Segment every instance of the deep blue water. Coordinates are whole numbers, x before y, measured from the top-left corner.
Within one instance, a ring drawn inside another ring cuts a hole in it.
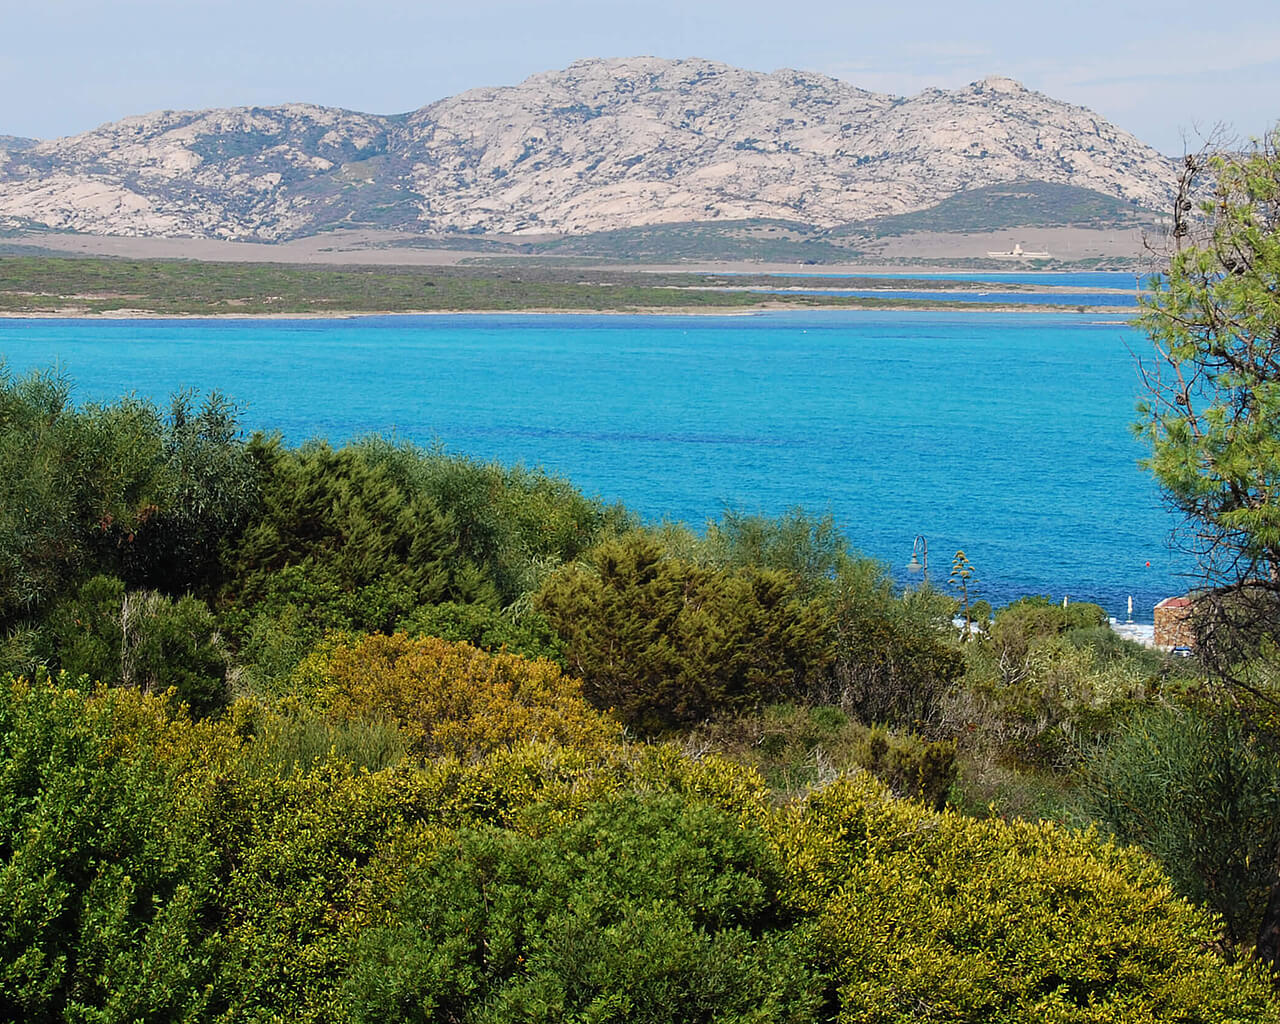
[[[1144,342],[1130,327],[1077,315],[812,311],[743,316],[628,316],[474,315],[308,320],[0,320],[0,353],[14,374],[56,363],[77,382],[77,400],[106,400],[130,391],[162,401],[179,387],[217,388],[246,404],[246,425],[281,432],[292,443],[320,434],[336,441],[373,431],[424,442],[440,440],[451,452],[544,466],[607,500],[620,500],[650,518],[672,517],[699,526],[728,506],[746,512],[780,513],[796,505],[832,513],[860,549],[889,563],[901,579],[916,533],[928,537],[934,581],[945,585],[952,553],[963,547],[978,572],[978,593],[998,603],[1025,592],[1097,600],[1117,616],[1132,593],[1138,618],[1149,621],[1155,600],[1186,588],[1165,542],[1172,523],[1138,462],[1143,452],[1128,430],[1140,386],[1132,355]]]

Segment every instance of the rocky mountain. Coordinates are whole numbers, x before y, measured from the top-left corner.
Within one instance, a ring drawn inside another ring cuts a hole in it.
[[[579,234],[652,224],[770,219],[824,228],[923,210],[964,192],[1013,181],[1048,182],[1091,190],[1138,207],[1165,209],[1175,171],[1170,160],[1084,108],[1058,102],[1004,78],[989,78],[958,90],[931,89],[907,99],[869,92],[825,76],[789,70],[763,74],[708,61],[635,58],[582,61],[509,87],[472,90],[399,116],[384,117],[306,104],[135,116],[74,137],[36,143],[0,136],[0,220],[102,234],[283,240],[346,225],[428,233]]]

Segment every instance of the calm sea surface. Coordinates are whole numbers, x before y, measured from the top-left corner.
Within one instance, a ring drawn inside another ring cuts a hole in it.
[[[776,514],[795,506],[832,513],[861,551],[887,561],[901,580],[917,533],[928,539],[933,581],[945,586],[952,554],[963,547],[977,570],[979,594],[999,603],[1024,592],[1098,601],[1117,616],[1133,594],[1137,619],[1149,621],[1155,600],[1184,589],[1186,564],[1166,549],[1171,521],[1138,461],[1144,452],[1127,429],[1140,388],[1132,352],[1144,351],[1143,338],[1122,323],[1082,315],[815,311],[725,317],[484,315],[303,320],[0,320],[0,354],[13,374],[56,364],[75,380],[77,400],[104,400],[130,391],[162,401],[179,387],[218,388],[246,405],[246,426],[282,431],[289,442],[384,432],[486,459],[542,465],[607,500],[620,500],[649,518],[671,517],[699,526],[725,509]]]
[[[1068,308],[1078,306],[1098,306],[1122,308],[1130,315],[1137,314],[1137,303],[1134,292],[1093,292],[1081,291],[1035,292],[988,290],[960,291],[925,291],[888,288],[869,290],[832,288],[828,289],[805,287],[803,294],[931,301],[1060,306]],[[794,294],[798,289],[777,289],[754,287],[746,290],[764,294]]]

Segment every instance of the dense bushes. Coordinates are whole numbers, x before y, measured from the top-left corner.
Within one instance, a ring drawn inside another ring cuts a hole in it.
[[[215,885],[215,855],[182,782],[152,755],[126,694],[86,699],[85,695],[60,688],[62,680],[0,683],[0,1021],[88,1020],[124,1024],[137,1020],[200,1020],[207,1008],[216,940],[207,918]]]
[[[588,806],[583,817],[542,835],[494,828],[465,829],[420,856],[390,900],[386,923],[366,930],[357,951],[349,990],[356,1022],[408,1021],[543,1022],[614,1020],[658,1024],[722,1019],[789,1022],[813,1021],[821,986],[811,969],[806,930],[795,928],[781,897],[782,864],[759,830],[743,828],[722,810],[675,796],[622,795]]]
[[[872,773],[897,796],[915,799],[939,810],[945,805],[957,772],[955,741],[927,741],[913,735],[893,733],[883,727],[867,727],[834,707],[786,704],[770,706],[759,713],[714,720],[690,732],[683,741],[685,749],[695,753],[714,751],[741,763],[757,768],[780,798],[790,799],[845,772],[862,768]]]
[[[546,661],[530,661],[507,653],[489,654],[463,643],[400,634],[324,644],[299,667],[298,676],[314,696],[317,705],[339,719],[380,719],[395,723],[412,753],[427,756],[478,757],[496,749],[531,742],[554,742],[587,749],[618,740],[618,729],[582,701],[576,681],[564,677],[558,666]]]
[[[155,511],[160,489],[158,478],[163,461],[161,420],[154,407],[132,400],[75,410],[70,404],[70,383],[52,374],[35,374],[15,382],[7,374],[0,376],[0,626],[39,611],[84,570],[102,560],[116,562],[119,548],[132,542]]]
[[[226,652],[213,615],[204,603],[188,595],[175,600],[153,591],[127,591],[123,580],[100,575],[86,582],[72,597],[60,601],[50,613],[43,632],[47,662],[66,672],[71,678],[84,677],[97,682],[140,688],[144,693],[162,693],[171,688],[195,713],[210,714],[224,705],[228,698]]]
[[[563,663],[563,642],[543,616],[527,610],[517,618],[484,605],[445,602],[437,605],[420,607],[397,622],[397,631],[469,643],[476,647],[493,652],[504,650],[533,659],[544,658]]]
[[[1088,776],[1094,809],[1123,841],[1139,844],[1158,856],[1182,894],[1220,913],[1229,943],[1247,950],[1256,942],[1265,907],[1280,883],[1280,759],[1267,733],[1260,733],[1238,709],[1205,703],[1195,707],[1153,707],[1126,723],[1115,742],[1091,759]]]
[[[867,560],[844,560],[831,584],[830,598],[835,626],[833,670],[825,698],[867,721],[915,730],[930,730],[941,715],[944,702],[964,668],[951,619],[955,609],[954,602],[926,586],[898,597],[882,567]]]
[[[504,748],[464,764],[454,759],[362,771],[328,757],[299,772],[261,748],[277,741],[268,707],[199,724],[132,690],[83,694],[41,682],[0,689],[0,1019],[184,1020],[340,1022],[367,1019],[915,1021],[1276,1021],[1278,1010],[1266,983],[1250,965],[1227,966],[1213,951],[1211,920],[1171,894],[1152,862],[1137,853],[1053,826],[969,820],[895,799],[865,774],[835,780],[793,807],[774,811],[757,775],[714,758],[693,762],[668,747]]]
[[[374,437],[351,446],[369,464],[386,471],[405,493],[419,495],[448,512],[454,526],[460,556],[478,567],[504,607],[536,589],[543,576],[558,564],[573,560],[603,537],[622,532],[632,524],[629,514],[619,505],[605,506],[580,494],[570,483],[537,470],[484,463],[410,445],[394,445]]]
[[[128,398],[106,405],[71,406],[69,381],[56,375],[37,373],[16,381],[0,371],[0,624],[39,611],[68,585],[84,575],[104,571],[173,595],[208,585],[215,573],[221,541],[241,529],[257,505],[257,476],[245,445],[239,440],[235,409],[215,392],[197,407],[191,394],[176,396],[167,419],[150,403]]]
[[[1095,605],[1054,606],[1041,599],[1024,599],[998,612],[988,635],[965,647],[965,685],[947,704],[946,713],[952,727],[978,732],[982,741],[999,747],[1008,758],[1032,767],[1064,770],[1078,762],[1081,751],[1108,739],[1119,718],[1161,691],[1170,675],[1185,670],[1097,625],[1101,610]]]
[[[216,393],[199,402],[190,393],[176,396],[166,416],[150,403],[133,399],[76,408],[70,401],[70,384],[54,373],[14,379],[0,372],[0,665],[24,672],[43,662],[118,682],[128,673],[128,650],[100,610],[116,600],[157,620],[147,634],[155,639],[177,617],[211,643],[216,631],[241,690],[276,691],[306,652],[329,631],[435,631],[492,647],[556,657],[562,642],[528,607],[528,596],[554,568],[629,522],[624,509],[604,506],[540,471],[504,468],[374,439],[335,449],[320,441],[289,450],[276,439],[240,436],[236,408]],[[202,712],[220,705],[225,694],[158,678],[155,685],[174,685]],[[106,598],[90,587],[83,598],[96,608],[77,607],[79,588],[99,576],[123,582],[124,592]],[[190,597],[208,601],[217,629],[207,629]]]
[[[976,822],[949,813],[935,816],[910,803],[894,801],[866,777],[839,780],[795,810],[780,838],[792,873],[792,900],[817,920],[821,967],[830,973],[840,999],[839,1021],[885,1024],[931,1021],[982,1024],[995,1021],[1131,1024],[1171,1021],[1236,1022],[1277,1019],[1270,985],[1252,968],[1230,969],[1213,952],[1211,919],[1171,894],[1155,866],[1139,853],[1102,842],[1094,833],[1069,831],[1047,823]]]
[[[292,452],[268,442],[255,449],[264,466],[263,507],[230,556],[237,602],[249,606],[269,597],[273,605],[292,602],[329,615],[336,604],[354,629],[391,630],[396,617],[420,605],[446,600],[497,600],[478,568],[460,555],[452,520],[423,493],[403,490],[386,467],[371,462],[358,448],[337,450],[317,443]],[[288,568],[297,574],[288,584],[282,584],[279,573]]]
[[[745,710],[800,690],[826,666],[829,624],[821,606],[800,600],[795,582],[784,573],[765,569],[719,570],[702,568],[684,559],[664,557],[661,547],[641,533],[605,544],[592,553],[593,566],[570,565],[547,580],[534,603],[565,641],[565,663],[583,681],[583,693],[596,707],[610,708],[628,725],[642,733],[658,733],[721,713]]]

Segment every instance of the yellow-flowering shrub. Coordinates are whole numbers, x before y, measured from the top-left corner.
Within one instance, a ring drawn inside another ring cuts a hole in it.
[[[318,701],[335,717],[390,720],[399,727],[411,752],[430,757],[449,755],[469,760],[499,749],[531,742],[551,742],[593,749],[620,740],[619,728],[589,706],[581,697],[579,683],[565,676],[553,662],[483,652],[465,643],[396,634],[341,640],[324,645],[301,664],[298,676],[315,689]]]
[[[501,976],[516,1001],[477,1008],[475,1020],[567,1020],[560,996],[579,998],[581,978],[591,991],[632,992],[657,1005],[667,992],[707,1004],[699,1019],[786,1020],[791,1024],[945,1022],[949,1024],[1278,1024],[1280,1016],[1269,982],[1247,962],[1229,966],[1217,952],[1212,919],[1174,895],[1153,861],[1138,851],[1049,824],[972,820],[895,799],[866,773],[840,779],[791,809],[775,810],[759,773],[720,758],[690,759],[672,745],[509,743],[482,757],[404,760],[372,772],[343,756],[315,759],[254,754],[281,741],[268,709],[238,703],[224,719],[196,723],[166,700],[114,689],[87,694],[42,681],[0,687],[0,920],[14,923],[0,938],[9,993],[30,1019],[62,1018],[72,998],[95,1020],[153,1019],[344,1024],[373,1007],[375,1019],[415,1019],[360,1000],[419,978],[401,952],[433,964],[453,947],[492,952],[468,923],[475,907],[493,926],[481,938],[504,941],[506,922],[548,930],[555,963],[519,952]],[[440,930],[426,934],[401,898],[406,882],[434,865],[447,867]],[[767,906],[713,942],[679,917],[757,899],[755,878],[768,882]],[[475,960],[439,977],[441,991],[465,991]],[[492,876],[506,901],[499,914],[470,880]],[[388,955],[374,963],[362,954],[372,929],[382,929]],[[777,1014],[734,1015],[771,997]],[[596,884],[593,864],[623,888],[613,893]],[[724,885],[724,864],[742,866],[740,884]],[[613,1019],[633,1019],[621,995]]]
[[[792,871],[793,898],[801,910],[817,916],[823,967],[831,972],[840,999],[840,1021],[860,1024],[1088,1022],[1092,1024],[1153,1024],[1168,1021],[1232,1024],[1280,1020],[1268,982],[1249,964],[1229,965],[1214,952],[1212,919],[1174,895],[1153,861],[1137,850],[1114,845],[1091,831],[1070,831],[1050,823],[978,821],[892,799],[880,784],[863,774],[842,779],[811,797],[777,831]]]

